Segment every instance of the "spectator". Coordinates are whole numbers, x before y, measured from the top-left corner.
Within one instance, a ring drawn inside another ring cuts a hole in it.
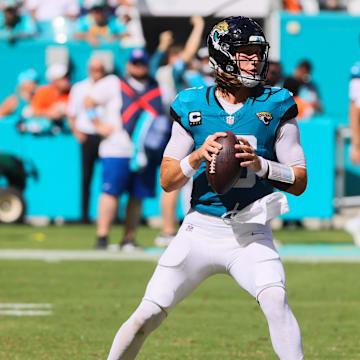
[[[128,48],[144,47],[145,43],[139,10],[137,9],[136,4],[127,0],[119,0],[120,5],[116,9],[115,13],[121,23],[125,24],[126,28],[126,32],[127,36],[124,36],[121,41],[122,47]]]
[[[158,71],[160,67],[169,48],[173,42],[173,33],[169,30],[168,30],[161,33],[160,32],[159,38],[159,42],[156,50],[152,56],[151,57],[149,63],[149,73],[152,77],[156,77]],[[162,95],[166,95],[163,92]]]
[[[33,37],[37,34],[37,29],[36,24],[32,18],[27,14],[19,14],[18,4],[19,5],[17,0],[4,0],[1,4],[3,10],[0,17],[0,38],[12,42],[21,39]]]
[[[98,133],[102,138],[99,149],[99,155],[101,159],[102,169],[102,192],[99,199],[98,209],[97,232],[97,240],[95,246],[98,249],[106,249],[108,244],[108,236],[112,222],[116,214],[118,202],[118,197],[125,191],[130,180],[130,174],[129,165],[130,159],[133,154],[133,146],[130,137],[122,125],[120,116],[121,102],[121,97],[119,85],[119,78],[114,75],[108,75],[95,83],[84,103]],[[95,108],[102,105],[103,109],[103,114],[97,114]]]
[[[32,110],[29,111],[30,106],[29,105],[32,99],[35,92],[37,86],[38,76],[37,72],[33,69],[27,69],[19,74],[17,80],[17,86],[15,92],[7,97],[0,105],[0,115],[1,117],[10,115],[15,113],[19,115],[19,117],[28,117],[32,115]]]
[[[79,18],[75,29],[74,38],[86,40],[93,46],[98,46],[101,41],[113,41],[122,37],[125,36],[125,32],[126,28],[124,24],[119,21],[115,16],[108,16],[106,9],[106,2],[101,0],[93,0],[90,6],[89,13]]]
[[[204,21],[202,17],[198,16],[192,16],[190,21],[193,26],[192,31],[185,45],[185,46],[177,44],[171,45],[168,51],[168,64],[159,69],[156,76],[161,87],[172,92],[172,101],[177,93],[185,88],[184,73],[190,63],[195,55],[199,47],[204,27]]]
[[[70,83],[68,69],[65,65],[55,63],[48,68],[46,72],[46,77],[50,84],[41,86],[37,89],[31,102],[32,109],[35,117],[44,117],[53,120],[60,120],[65,118],[70,88]]]
[[[190,20],[193,26],[192,31],[185,45],[186,46],[176,45],[172,45],[169,49],[168,60],[168,64],[160,68],[156,77],[161,87],[162,93],[166,94],[164,101],[165,107],[168,108],[178,92],[184,89],[186,85],[184,78],[185,71],[198,50],[200,43],[204,27],[204,21],[202,17],[198,16],[192,16]],[[155,240],[155,244],[159,246],[167,246],[176,233],[176,207],[179,194],[179,190],[168,193],[163,192],[162,199],[162,215],[163,219],[161,232]],[[183,194],[190,194],[191,182],[188,182],[183,190]],[[185,212],[189,206],[189,201],[185,201],[186,205]]]
[[[135,239],[135,231],[141,217],[143,198],[155,197],[155,189],[157,169],[160,164],[162,157],[162,153],[167,142],[170,131],[170,122],[166,117],[162,116],[164,112],[159,85],[149,74],[149,56],[144,50],[136,49],[131,52],[129,60],[126,67],[127,73],[125,77],[121,82],[121,90],[123,101],[122,112],[122,120],[125,128],[132,137],[134,148],[134,154],[130,162],[131,178],[130,198],[127,207],[125,223],[125,237],[121,247],[127,249],[136,246]],[[146,147],[146,142],[148,131],[151,131],[151,136],[147,137],[156,145],[152,147],[151,155]]]
[[[343,11],[347,9],[348,0],[319,0],[320,10],[340,11]]]
[[[318,91],[316,86],[311,80],[311,71],[312,67],[310,62],[306,60],[302,60],[296,67],[293,75],[285,79],[284,83],[284,87],[293,93],[296,102],[299,110],[298,119],[305,119],[309,118],[315,114],[323,112],[322,105]]]
[[[356,62],[351,69],[351,76],[349,93],[350,97],[349,119],[351,131],[351,140],[350,159],[354,165],[360,165],[360,62]],[[345,224],[344,229],[349,232],[352,236],[355,244],[360,248],[360,213],[358,215],[348,220]]]
[[[88,115],[87,110],[84,105],[84,99],[89,93],[94,84],[106,76],[105,66],[101,58],[94,57],[89,60],[88,69],[89,76],[88,78],[73,85],[70,92],[69,101],[68,115],[71,131],[81,145],[82,182],[81,219],[81,223],[89,223],[89,216],[88,211],[89,205],[90,187],[95,163],[98,158],[99,146],[101,138],[97,132],[95,127]],[[101,107],[96,110],[101,113]]]
[[[282,1],[283,5],[283,8],[288,11],[294,13],[298,13],[302,11],[301,1],[299,0],[284,0]]]
[[[281,63],[277,61],[269,61],[268,70],[266,80],[266,85],[268,85],[274,87],[283,87],[284,80],[283,76],[283,72]]]
[[[78,1],[74,0],[58,0],[54,1],[44,0],[27,0],[25,6],[26,10],[30,11],[34,19],[41,22],[46,21],[50,21],[57,17],[61,16],[66,17],[71,19],[75,19],[79,15],[80,9]]]
[[[209,63],[209,56],[207,47],[203,47],[198,50],[197,55],[195,59],[193,59],[193,66],[184,72],[184,77],[188,87],[213,86],[215,83],[214,72]]]

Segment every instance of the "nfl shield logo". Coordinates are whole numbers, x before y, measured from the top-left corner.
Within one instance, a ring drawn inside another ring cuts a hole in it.
[[[234,123],[234,118],[235,120],[234,116],[227,116],[226,119],[227,124],[229,125],[233,125]]]

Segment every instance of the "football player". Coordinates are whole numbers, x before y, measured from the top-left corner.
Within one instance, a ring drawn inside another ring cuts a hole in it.
[[[244,289],[257,300],[268,322],[272,344],[275,352],[281,360],[303,360],[302,342],[299,326],[290,308],[286,294],[284,268],[274,245],[269,220],[289,210],[284,193],[274,192],[274,187],[299,196],[306,189],[307,175],[304,153],[300,144],[298,126],[294,119],[297,114],[297,107],[291,94],[285,89],[265,87],[261,84],[266,78],[269,45],[260,26],[251,19],[244,17],[229,17],[215,25],[208,36],[210,62],[215,71],[216,85],[212,87],[191,88],[180,92],[170,108],[174,121],[171,138],[165,151],[161,169],[160,182],[165,191],[172,191],[181,187],[193,176],[192,205],[177,235],[159,260],[158,265],[147,287],[144,298],[132,316],[121,327],[115,337],[108,359],[134,359],[146,337],[162,322],[175,306],[210,276],[219,273],[228,274]],[[208,184],[206,177],[206,160],[211,161],[212,154],[217,154],[221,146],[216,140],[230,130],[238,136],[240,144],[235,146],[243,168],[242,177],[229,192],[223,195],[217,195]]]

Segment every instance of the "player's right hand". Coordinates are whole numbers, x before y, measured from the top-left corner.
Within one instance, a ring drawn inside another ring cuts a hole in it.
[[[196,151],[198,156],[198,160],[202,162],[206,160],[210,161],[212,160],[211,155],[212,154],[218,154],[220,149],[222,148],[222,145],[217,142],[216,141],[217,138],[221,137],[225,137],[228,135],[224,132],[216,132],[216,133],[207,137],[207,138],[201,147],[197,150]]]

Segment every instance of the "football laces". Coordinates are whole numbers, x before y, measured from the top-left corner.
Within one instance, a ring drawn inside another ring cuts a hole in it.
[[[211,156],[212,160],[210,161],[209,168],[209,173],[211,174],[215,174],[216,172],[216,158],[217,156],[214,152]]]

